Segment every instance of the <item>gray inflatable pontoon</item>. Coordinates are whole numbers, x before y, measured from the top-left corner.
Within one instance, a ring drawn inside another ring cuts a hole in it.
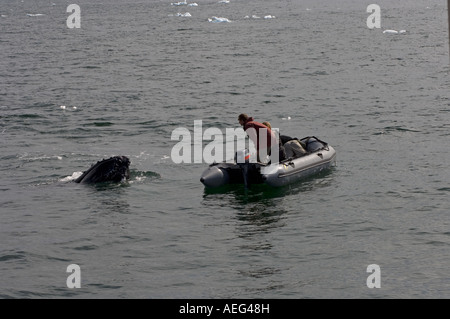
[[[265,184],[276,187],[284,186],[301,180],[307,177],[327,169],[336,164],[336,152],[333,147],[315,137],[306,137],[300,140],[305,147],[307,154],[300,157],[295,157],[286,159],[278,163],[271,164],[253,163],[241,163],[243,164],[225,162],[211,164],[203,173],[200,180],[205,186],[213,188],[222,186],[228,184],[243,184],[246,186],[253,184]]]

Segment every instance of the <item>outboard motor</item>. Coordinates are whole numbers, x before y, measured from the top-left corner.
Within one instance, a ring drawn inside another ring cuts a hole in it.
[[[248,176],[250,159],[250,153],[248,149],[243,149],[245,150],[240,150],[236,152],[235,157],[235,162],[238,164],[241,169],[243,174],[244,184],[245,188],[247,189],[249,185],[249,180]]]

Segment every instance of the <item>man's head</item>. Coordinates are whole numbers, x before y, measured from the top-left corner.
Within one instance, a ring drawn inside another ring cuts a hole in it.
[[[247,122],[249,117],[248,116],[247,114],[243,113],[239,115],[238,120],[240,125],[242,126]]]

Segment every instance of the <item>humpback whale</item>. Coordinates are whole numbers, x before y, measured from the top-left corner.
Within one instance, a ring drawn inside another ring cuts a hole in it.
[[[100,161],[95,164],[81,175],[81,176],[74,181],[77,183],[86,183],[88,184],[106,182],[120,182],[124,180],[129,179],[129,169],[130,161],[128,157],[122,156],[115,156],[108,159]]]

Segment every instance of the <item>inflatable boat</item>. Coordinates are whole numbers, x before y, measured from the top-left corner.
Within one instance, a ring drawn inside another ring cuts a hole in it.
[[[219,187],[228,184],[242,184],[247,187],[253,184],[266,184],[275,187],[281,187],[301,180],[311,175],[316,174],[333,166],[336,162],[336,152],[333,147],[315,137],[305,137],[299,141],[306,151],[306,153],[298,156],[292,156],[283,160],[278,163],[269,164],[244,162],[239,164],[236,160],[236,154],[234,163],[225,162],[211,164],[203,173],[200,180],[206,187],[213,188]]]

